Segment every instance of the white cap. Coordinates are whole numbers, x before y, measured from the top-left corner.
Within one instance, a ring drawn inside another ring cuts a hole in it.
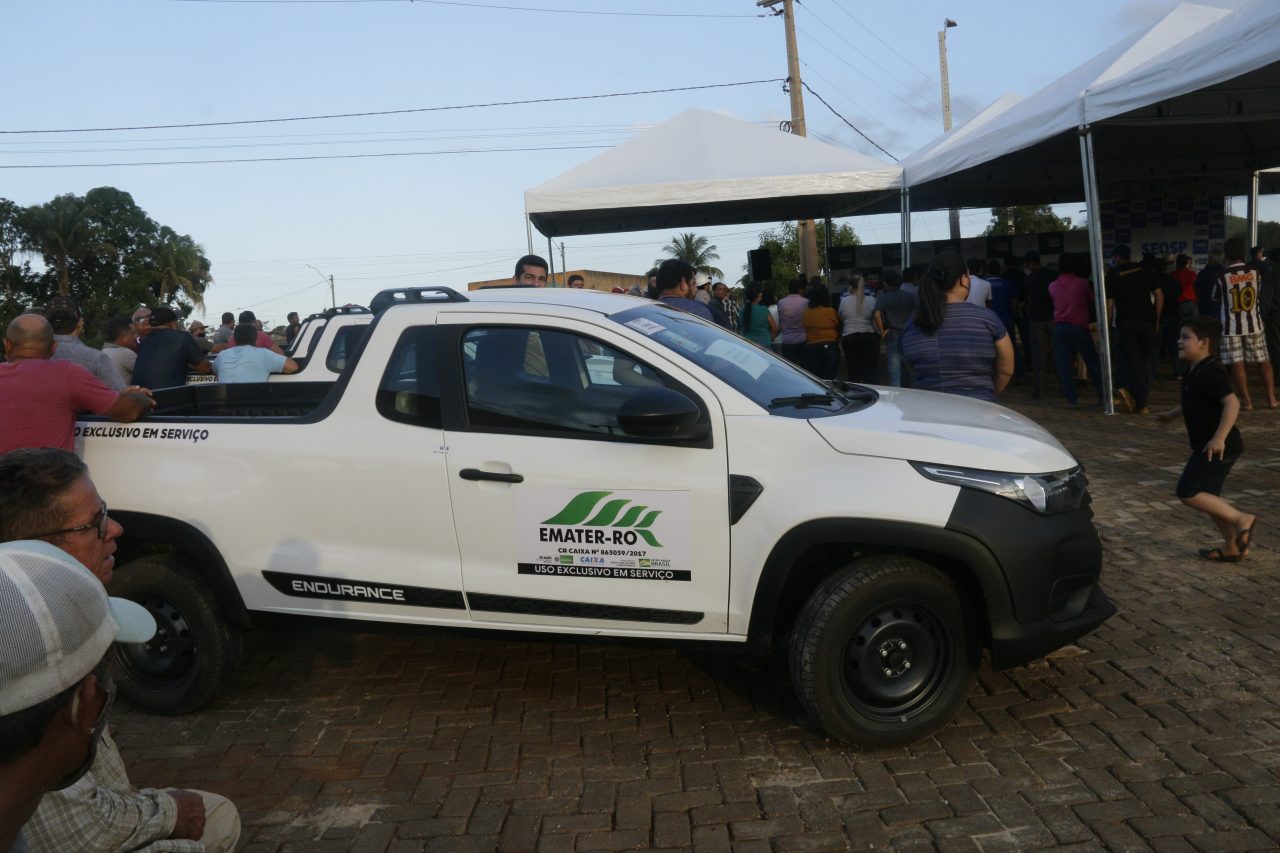
[[[49,543],[38,541],[18,541],[0,544],[0,622],[5,633],[0,652],[0,716],[24,710],[52,698],[83,680],[101,661],[113,641],[133,643],[148,641],[156,631],[155,621],[146,609],[131,601],[108,597],[100,581],[75,559]]]

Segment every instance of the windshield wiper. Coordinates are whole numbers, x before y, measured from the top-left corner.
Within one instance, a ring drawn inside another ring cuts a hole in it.
[[[790,406],[801,408],[820,405],[828,405],[843,401],[844,398],[832,394],[812,393],[800,394],[802,395],[778,397],[770,401],[769,408],[774,408]]]
[[[876,399],[878,395],[875,392],[868,388],[853,384],[845,380],[838,379],[832,380],[834,388],[838,391],[848,400],[866,401]]]

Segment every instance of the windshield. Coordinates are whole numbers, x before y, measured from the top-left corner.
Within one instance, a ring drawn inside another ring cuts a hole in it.
[[[659,303],[654,303],[612,315],[610,319],[639,333],[701,367],[774,414],[803,418],[818,417],[868,405],[877,398],[875,391],[838,382],[834,388],[800,369],[771,351],[718,326],[704,321],[690,314]]]

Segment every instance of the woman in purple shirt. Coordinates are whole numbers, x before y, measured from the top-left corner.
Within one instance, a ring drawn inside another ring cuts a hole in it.
[[[969,275],[963,259],[956,252],[944,252],[935,258],[919,281],[919,304],[901,339],[902,357],[911,367],[914,388],[961,395],[994,402],[997,394],[1007,386],[1012,376],[1014,359],[1013,349],[1003,323],[992,310],[965,301],[969,291]]]

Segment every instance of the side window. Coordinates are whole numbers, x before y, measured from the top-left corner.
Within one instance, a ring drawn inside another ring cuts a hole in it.
[[[621,405],[638,389],[669,384],[658,372],[619,351],[594,339],[556,330],[506,327],[473,329],[464,336],[462,346],[466,384],[468,425],[474,429],[568,434],[574,437],[625,437],[616,417]]]
[[[331,371],[340,373],[345,369],[349,355],[370,328],[369,323],[360,325],[348,326],[338,329],[333,343],[326,358],[326,367]]]
[[[437,331],[435,326],[409,327],[401,334],[383,377],[376,396],[376,408],[383,417],[397,422],[438,429],[442,428],[437,351]],[[367,332],[367,326],[352,327]],[[359,338],[351,338],[350,343],[352,347]]]

